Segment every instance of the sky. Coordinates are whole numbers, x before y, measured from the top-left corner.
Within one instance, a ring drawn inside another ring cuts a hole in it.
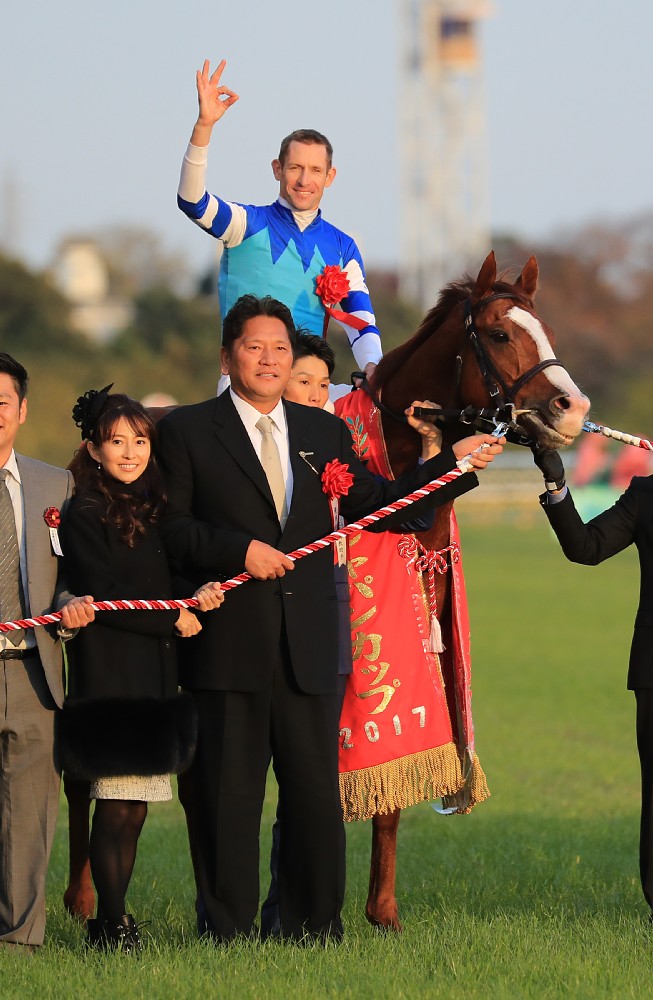
[[[130,225],[155,231],[166,251],[182,253],[194,272],[210,265],[215,245],[177,210],[175,200],[180,162],[197,113],[194,73],[204,58],[229,60],[223,82],[240,93],[240,100],[216,127],[209,157],[208,188],[230,200],[268,204],[278,192],[269,167],[283,135],[298,127],[314,127],[327,134],[334,145],[338,176],[322,202],[326,218],[357,237],[368,267],[396,265],[401,194],[398,172],[399,0],[334,0],[318,5],[258,0],[115,0],[101,4],[94,0],[9,0],[3,9],[0,69],[0,243],[34,267],[48,266],[58,241],[70,235],[92,235],[114,225]],[[491,231],[547,240],[590,221],[626,219],[653,206],[650,184],[653,144],[649,110],[653,88],[653,3],[641,0],[493,0],[494,15],[481,27],[486,93]]]

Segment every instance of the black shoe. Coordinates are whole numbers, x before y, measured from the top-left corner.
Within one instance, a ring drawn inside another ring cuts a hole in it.
[[[89,919],[87,923],[87,946],[105,950],[117,950],[126,953],[139,953],[142,949],[142,944],[139,933],[139,925],[136,924],[132,915],[126,913],[118,920],[107,920]]]

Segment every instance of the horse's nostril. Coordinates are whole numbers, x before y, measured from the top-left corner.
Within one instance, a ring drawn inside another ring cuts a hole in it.
[[[560,410],[567,410],[571,407],[571,402],[568,395],[565,394],[552,400],[552,406]]]

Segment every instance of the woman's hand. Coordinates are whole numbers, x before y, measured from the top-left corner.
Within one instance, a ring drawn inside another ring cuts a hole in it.
[[[195,635],[201,631],[202,627],[199,621],[195,615],[187,609],[181,608],[179,616],[175,625],[175,631],[179,637],[190,637]]]
[[[220,583],[216,582],[208,582],[197,590],[193,596],[198,602],[199,609],[204,612],[214,610],[220,607],[224,600],[224,595]]]

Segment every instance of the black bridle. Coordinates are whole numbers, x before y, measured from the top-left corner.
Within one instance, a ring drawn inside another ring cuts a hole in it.
[[[553,366],[563,367],[560,361],[555,358],[545,359],[529,369],[508,386],[496,368],[479,338],[474,321],[474,314],[491,302],[503,299],[523,301],[519,295],[506,292],[501,292],[482,299],[473,307],[471,297],[465,301],[464,326],[468,342],[472,348],[483,380],[493,405],[500,409],[514,402],[516,393],[532,378],[547,368]],[[461,354],[456,357],[457,365],[457,386],[460,386],[463,364]]]

